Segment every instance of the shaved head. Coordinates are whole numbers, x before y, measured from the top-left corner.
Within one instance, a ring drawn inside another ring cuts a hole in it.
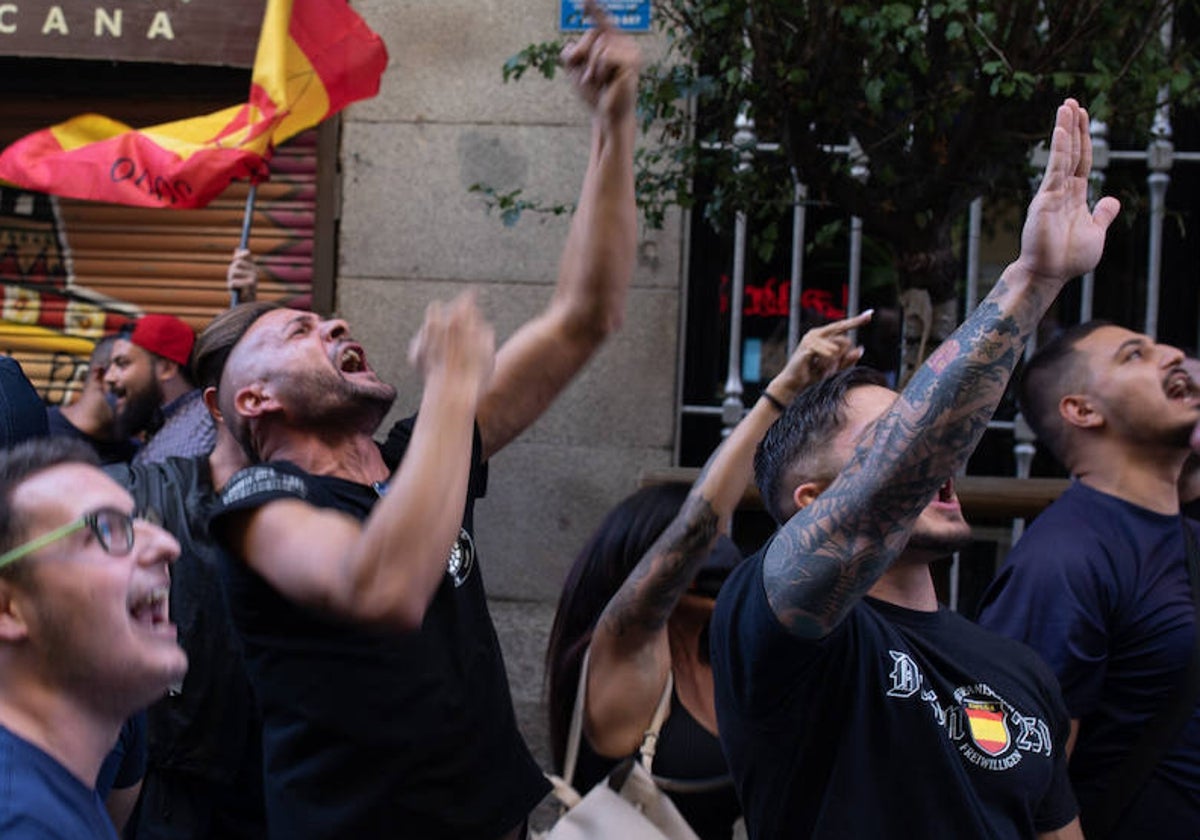
[[[350,337],[348,325],[340,319],[323,319],[311,312],[277,307],[260,313],[249,321],[229,350],[218,388],[218,405],[231,431],[242,446],[252,457],[262,456],[262,436],[265,425],[288,428],[295,431],[339,435],[355,433],[373,434],[395,401],[396,388],[381,381],[367,363],[364,349]]]

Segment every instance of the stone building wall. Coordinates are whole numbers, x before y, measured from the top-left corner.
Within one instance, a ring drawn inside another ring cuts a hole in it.
[[[406,349],[428,302],[474,288],[501,341],[548,303],[568,225],[567,219],[527,214],[509,229],[468,188],[479,182],[556,202],[574,202],[582,179],[589,142],[587,115],[563,78],[502,83],[502,62],[527,44],[558,37],[558,0],[358,0],[353,4],[388,44],[391,60],[378,98],[351,107],[344,117],[342,141],[343,190],[336,307],[352,323],[380,374],[401,389],[393,419],[412,411],[419,399],[419,382],[405,362]],[[670,464],[673,450],[680,290],[680,226],[677,220],[643,240],[641,252],[654,258],[639,261],[623,327],[536,426],[492,460],[487,497],[477,506],[476,538],[523,730],[543,765],[548,766],[541,698],[541,659],[563,573],[604,512],[635,487],[641,471]]]

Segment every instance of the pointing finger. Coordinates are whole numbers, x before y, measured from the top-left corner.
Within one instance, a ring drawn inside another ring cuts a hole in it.
[[[874,309],[869,309],[857,315],[827,324],[819,328],[822,335],[838,335],[849,332],[869,322],[873,315]]]

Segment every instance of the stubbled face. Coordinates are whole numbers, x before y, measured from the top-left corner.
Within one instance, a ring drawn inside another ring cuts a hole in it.
[[[971,528],[965,520],[951,480],[942,485],[918,517],[911,533],[907,549],[923,549],[944,555],[969,545],[971,538]],[[891,408],[897,397],[895,392],[879,386],[862,385],[847,392],[844,410],[844,425],[835,437],[831,448],[839,470],[848,464],[856,448],[869,434],[878,420]]]
[[[162,528],[137,519],[132,550],[122,557],[107,554],[90,528],[83,528],[17,561],[29,565],[28,575],[13,584],[16,598],[25,605],[27,641],[50,683],[116,716],[125,716],[161,697],[171,685],[182,681],[188,663],[168,616],[169,564],[179,555],[179,543]],[[105,506],[133,513],[133,503],[130,495],[100,470],[84,464],[65,464],[36,473],[16,488],[17,510],[27,523],[23,537],[31,539]]]
[[[111,396],[114,414],[115,433],[119,437],[130,437],[147,429],[156,411],[163,403],[162,389],[157,377],[156,362],[152,354],[126,339],[119,339],[114,342],[111,357],[105,373],[105,384]]]
[[[301,426],[352,428],[370,434],[374,432],[396,398],[396,389],[381,380],[369,365],[363,347],[351,338],[347,324],[341,319],[322,320],[314,313],[280,308],[266,313],[255,322],[231,356],[227,366],[230,383],[236,387],[256,382],[267,383],[291,424]]]
[[[1200,395],[1183,364],[1183,353],[1172,346],[1157,343],[1147,336],[1117,326],[1103,326],[1094,331],[1075,344],[1076,352],[1083,356],[1087,375],[1086,396],[1103,418],[1108,431],[1119,440],[1140,447],[1176,449],[1187,447],[1192,433],[1200,419]]]

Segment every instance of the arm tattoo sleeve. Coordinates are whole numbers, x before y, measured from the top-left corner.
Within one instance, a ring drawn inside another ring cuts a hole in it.
[[[707,499],[691,494],[685,501],[682,510],[637,565],[608,605],[600,618],[619,640],[640,634],[654,634],[664,627],[671,613],[691,581],[718,531],[719,516]]]
[[[1047,293],[1032,287],[1013,293],[1002,277],[991,294],[916,373],[895,404],[879,421],[835,482],[781,528],[764,560],[764,584],[771,608],[792,634],[808,639],[827,635],[879,578],[906,544],[915,520],[936,492],[969,457],[999,401],[1029,333],[1048,304]]]

